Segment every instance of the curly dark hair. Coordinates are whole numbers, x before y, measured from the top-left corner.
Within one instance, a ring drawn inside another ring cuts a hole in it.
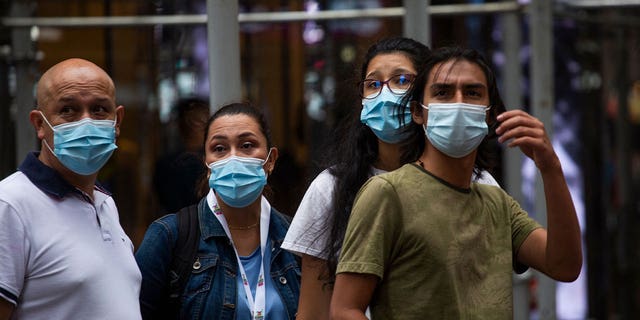
[[[342,120],[336,131],[334,143],[330,144],[327,154],[329,172],[335,177],[335,187],[332,194],[332,201],[330,215],[327,220],[326,229],[321,232],[328,232],[328,241],[323,251],[328,258],[326,265],[328,273],[325,278],[329,284],[333,283],[338,260],[338,255],[341,249],[352,205],[358,191],[369,177],[373,176],[372,167],[378,158],[378,139],[370,129],[360,121],[360,114],[361,108],[354,108],[352,100],[349,105],[345,105],[350,111],[346,118]],[[400,37],[394,37],[381,40],[370,46],[364,57],[361,69],[360,80],[364,80],[371,60],[380,54],[397,53],[403,54],[410,59],[415,69],[420,70],[430,53],[430,49],[423,44],[410,38]]]
[[[423,101],[426,85],[432,72],[439,73],[444,62],[451,61],[466,61],[478,65],[483,72],[487,81],[490,107],[488,120],[489,124],[489,132],[478,148],[474,169],[474,176],[478,177],[481,171],[493,169],[497,160],[495,154],[489,142],[496,137],[495,130],[499,124],[495,117],[506,110],[499,92],[495,76],[490,66],[481,53],[473,49],[465,49],[458,47],[441,47],[434,50],[424,66],[419,72],[412,87],[403,99],[405,104],[409,99],[415,108]],[[402,154],[400,159],[401,163],[415,162],[422,154],[425,148],[426,141],[424,129],[421,125],[412,122],[403,128],[408,132],[408,138],[403,141],[401,145]]]

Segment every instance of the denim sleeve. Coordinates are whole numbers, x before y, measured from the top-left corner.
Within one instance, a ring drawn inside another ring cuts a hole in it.
[[[177,220],[175,214],[170,214],[155,221],[148,227],[143,240],[135,254],[135,257],[142,275],[142,281],[140,297],[140,303],[143,319],[157,319],[166,305],[168,293],[168,280],[173,248],[175,244],[177,232]]]

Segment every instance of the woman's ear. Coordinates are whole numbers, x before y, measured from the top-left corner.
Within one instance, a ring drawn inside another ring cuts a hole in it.
[[[421,104],[416,101],[412,101],[410,105],[411,115],[412,113],[412,119],[416,124],[423,125],[426,121],[425,122],[426,118],[425,110],[426,111]]]
[[[275,168],[275,164],[277,160],[279,155],[278,150],[276,147],[272,147],[269,152],[270,152],[269,157],[264,165],[264,169],[267,175],[270,176]]]
[[[203,164],[206,169],[206,180],[208,181],[210,177],[211,173],[211,169],[209,167],[209,163],[207,163],[206,158],[206,156],[202,156],[202,160]]]

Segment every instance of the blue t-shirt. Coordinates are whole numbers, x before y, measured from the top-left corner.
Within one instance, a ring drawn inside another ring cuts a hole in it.
[[[270,272],[270,263],[265,264],[265,288],[266,292],[265,319],[286,319],[288,316],[281,298],[273,282],[273,279],[269,276]],[[240,256],[240,260],[245,270],[253,296],[255,297],[256,286],[260,270],[261,258],[261,251],[259,246],[250,256]],[[242,282],[241,274],[238,272],[236,277],[238,294],[236,314],[236,319],[240,320],[247,319],[251,319],[251,314],[248,302]],[[271,246],[270,241],[267,241],[266,248],[266,252],[264,257],[265,261],[271,261]]]

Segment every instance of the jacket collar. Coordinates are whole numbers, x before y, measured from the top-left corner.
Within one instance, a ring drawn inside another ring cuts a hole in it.
[[[226,238],[227,236],[220,222],[216,219],[207,202],[206,196],[203,197],[198,205],[198,211],[200,223],[200,229],[202,237],[205,241],[209,238],[214,237],[222,237]],[[279,245],[283,242],[288,226],[288,222],[276,210],[272,208],[270,214],[269,237],[273,241],[274,241]]]
[[[211,237],[226,237],[226,234],[222,226],[219,221],[215,218],[214,214],[207,203],[207,196],[203,197],[198,205],[198,210],[200,225],[200,231],[203,239],[206,240]]]

